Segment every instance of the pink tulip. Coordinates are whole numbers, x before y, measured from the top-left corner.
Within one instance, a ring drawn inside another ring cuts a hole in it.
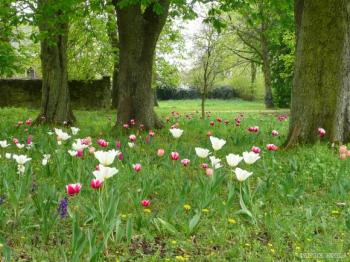
[[[348,151],[346,146],[345,145],[341,145],[339,148],[339,154],[347,154]]]
[[[13,138],[13,142],[14,144],[18,144],[19,142],[20,141],[16,138]]]
[[[142,131],[145,127],[144,124],[140,124],[139,127]]]
[[[216,119],[217,122],[221,123],[222,122],[222,118],[218,117]]]
[[[180,156],[178,152],[171,152],[171,159],[176,161],[177,159],[178,161]]]
[[[201,166],[201,168],[206,169],[210,166],[206,163],[202,163]]]
[[[100,169],[100,165],[96,165],[95,170],[99,171]]]
[[[124,157],[123,153],[121,153],[118,155],[118,159],[121,161],[125,160],[124,159]]]
[[[135,125],[136,121],[133,119],[131,119],[130,122],[131,125]]]
[[[146,199],[145,199],[141,201],[141,205],[144,207],[147,207],[151,205],[151,201]]]
[[[261,151],[262,150],[258,147],[254,146],[251,148],[251,151],[257,154],[259,154]]]
[[[141,171],[142,166],[140,166],[142,165],[138,163],[133,165],[133,169],[137,172]]]
[[[97,179],[92,179],[91,182],[91,188],[96,189],[98,189],[102,187],[103,182]]]
[[[278,147],[276,145],[272,144],[267,144],[266,147],[269,151],[277,151],[278,149]]]
[[[152,130],[149,131],[149,136],[152,137],[156,136],[155,135],[155,132]]]
[[[128,127],[129,129],[129,125],[127,124],[123,124],[123,128],[127,129]]]
[[[82,144],[87,145],[88,145],[88,146],[92,144],[92,138],[90,137],[86,137],[82,139],[81,142]]]
[[[186,167],[190,164],[190,160],[188,159],[184,159],[180,161],[182,162],[180,163],[182,163],[184,167]]]
[[[135,142],[136,140],[136,135],[132,134],[129,136],[129,141],[131,142]]]
[[[89,149],[89,153],[92,154],[94,154],[95,150],[96,150],[95,147],[90,147]]]
[[[157,152],[157,156],[161,157],[165,154],[165,150],[163,149],[158,149]]]
[[[28,136],[27,141],[27,145],[31,145],[32,143],[32,136],[30,136],[32,135]]]
[[[276,130],[272,130],[272,136],[278,136],[279,134],[280,133]]]
[[[116,148],[119,149],[121,148],[121,143],[118,139],[116,142]]]
[[[82,151],[84,150],[77,150],[76,158],[77,157],[83,157],[84,152]]]
[[[229,124],[229,120],[225,120],[224,122],[226,126],[227,125]]]
[[[250,132],[255,133],[259,132],[259,127],[257,126],[251,126],[253,127],[249,127],[248,130]]]
[[[326,133],[325,129],[322,128],[318,128],[318,133],[319,137],[324,137]]]
[[[66,191],[68,195],[72,196],[79,193],[81,189],[81,184],[79,183],[75,183],[77,184],[70,184],[66,185]]]
[[[206,176],[212,176],[214,174],[214,170],[211,168],[207,168],[206,170],[206,174],[205,172]]]
[[[100,145],[102,147],[108,147],[108,142],[107,141],[103,139],[99,139],[97,142],[99,146]]]

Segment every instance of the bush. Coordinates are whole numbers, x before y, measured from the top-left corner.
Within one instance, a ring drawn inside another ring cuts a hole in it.
[[[185,89],[183,88],[177,88],[165,86],[157,88],[157,98],[160,100],[177,100],[192,99],[196,99],[201,98],[201,95],[198,89],[192,88]],[[228,86],[221,86],[223,87],[218,87],[214,89],[208,93],[208,98],[217,99],[224,99],[224,100],[237,98],[239,97],[238,92],[234,89]]]

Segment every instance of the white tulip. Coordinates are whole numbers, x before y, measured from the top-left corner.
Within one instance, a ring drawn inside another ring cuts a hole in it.
[[[58,140],[64,140],[62,141],[68,140],[71,136],[64,132],[60,129],[54,128],[56,129],[54,129],[57,136]]]
[[[211,136],[210,135],[210,139],[213,149],[216,151],[220,150],[225,144],[226,142],[225,140],[221,139]]]
[[[77,156],[77,151],[73,150],[68,150],[68,153],[71,155],[69,156],[75,157],[73,156]]]
[[[214,156],[211,156],[209,157],[213,168],[216,169],[221,168],[219,167],[223,167],[222,166],[220,162],[222,161]]]
[[[15,159],[18,165],[23,165],[27,162],[31,160],[31,158],[29,158],[25,155],[18,155],[14,154],[13,157],[13,159]]]
[[[253,172],[249,172],[245,170],[238,168],[236,168],[234,172],[235,172],[237,180],[241,181],[241,182],[245,180],[250,176],[254,173]]]
[[[236,167],[242,160],[244,158],[238,155],[232,154],[230,154],[226,156],[226,159],[229,166],[234,167]]]
[[[76,142],[72,144],[72,149],[76,151],[80,151],[83,150],[89,146],[87,145],[82,143],[81,139],[76,139]]]
[[[205,158],[208,157],[209,153],[209,150],[207,149],[196,147],[195,149],[197,156],[201,158]]]
[[[98,151],[94,152],[95,158],[99,161],[101,165],[106,166],[108,166],[112,164],[116,156],[120,154],[120,152],[116,150],[112,149],[114,150],[104,151]]]
[[[97,170],[93,171],[93,176],[94,174],[95,178],[103,182],[104,180],[109,178],[113,176],[119,172],[119,170],[113,167],[113,168],[102,166],[104,165],[99,165],[99,170]]]
[[[249,164],[253,164],[254,163],[258,160],[260,159],[260,158],[259,154],[257,154],[251,151],[252,152],[244,152],[243,154],[243,158],[245,162],[245,163]]]
[[[5,148],[9,146],[9,143],[8,145],[7,140],[2,140],[4,141],[0,141],[0,146],[3,148]]]
[[[131,142],[128,142],[128,146],[131,148],[134,148],[135,147],[135,143]]]
[[[175,128],[171,128],[173,129],[169,129],[169,130],[175,139],[176,138],[182,137],[180,136],[183,134],[183,130],[181,129]]]
[[[10,153],[6,153],[5,156],[6,159],[11,159],[12,158],[12,154]]]
[[[79,128],[75,127],[71,127],[71,131],[73,135],[75,135],[81,130]]]
[[[25,144],[16,143],[17,148],[21,149],[25,147]]]

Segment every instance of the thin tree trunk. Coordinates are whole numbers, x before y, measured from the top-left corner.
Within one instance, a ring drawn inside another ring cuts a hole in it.
[[[120,124],[128,123],[130,119],[135,119],[139,124],[143,124],[148,129],[161,127],[161,123],[154,112],[154,96],[152,88],[152,72],[153,62],[156,45],[158,38],[167,18],[170,0],[160,0],[159,3],[162,7],[162,13],[158,16],[153,10],[153,5],[151,5],[142,12],[140,4],[136,4],[121,8],[118,5],[118,1],[116,1],[117,18],[119,38],[119,68],[118,107],[117,122]]]
[[[349,142],[350,126],[350,109],[349,105],[350,97],[350,0],[325,0],[321,1],[305,0],[301,8],[295,8],[298,28],[298,38],[294,80],[292,94],[290,128],[286,146],[290,147],[300,143],[315,143],[317,139],[317,130],[320,126],[326,130],[328,139],[333,142]]]
[[[256,68],[256,64],[252,61],[250,62],[251,66],[251,87],[250,85],[251,91],[251,100],[254,100],[255,96],[256,79],[257,70]]]
[[[68,23],[68,19],[61,10],[55,11],[54,16],[50,18],[50,23],[47,22],[50,17],[45,17],[46,8],[54,3],[49,0],[39,0],[39,6],[43,16],[39,24],[40,33],[45,37],[41,41],[41,54],[42,78],[42,94],[41,111],[36,122],[40,123],[65,124],[72,124],[75,120],[71,107],[68,83],[67,58]]]
[[[273,108],[274,106],[273,102],[272,89],[271,75],[270,60],[269,54],[268,43],[267,39],[264,33],[265,32],[264,30],[261,36],[261,44],[262,52],[263,68],[262,66],[264,78],[265,93],[265,97],[264,99],[266,108]]]
[[[119,64],[119,42],[117,24],[115,19],[116,15],[114,5],[111,10],[107,13],[108,16],[107,29],[109,40],[113,50],[113,57],[114,63],[113,67],[112,86],[112,109],[116,109],[118,105],[118,86]]]
[[[204,90],[203,90],[201,102],[201,110],[202,120],[206,119],[205,118],[205,105],[206,95]]]

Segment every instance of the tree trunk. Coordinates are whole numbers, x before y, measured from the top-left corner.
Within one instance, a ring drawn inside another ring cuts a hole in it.
[[[268,42],[264,32],[266,31],[263,28],[263,32],[261,36],[261,41],[262,55],[263,65],[262,70],[263,68],[264,81],[265,91],[265,95],[264,99],[266,108],[273,108],[274,106],[273,102],[272,89],[271,74],[270,61],[268,45]]]
[[[170,0],[160,0],[159,3],[162,7],[162,13],[159,15],[153,12],[153,5],[148,6],[143,13],[139,4],[130,5],[123,8],[119,8],[117,0],[116,6],[119,38],[119,66],[118,109],[117,122],[120,124],[128,123],[130,119],[135,119],[139,124],[143,124],[148,129],[161,127],[161,123],[158,119],[154,111],[154,96],[152,88],[152,71],[154,55],[157,41],[160,33],[165,23],[168,13]]]
[[[324,0],[320,1],[304,0],[301,8],[295,8],[296,12],[297,24],[300,28],[298,30],[294,80],[293,84],[291,108],[290,128],[286,146],[290,147],[300,143],[315,143],[317,139],[317,130],[320,126],[326,130],[328,139],[333,142],[349,142],[350,126],[350,48],[350,0]]]
[[[68,19],[60,9],[54,12],[53,17],[46,17],[45,11],[47,7],[52,4],[51,0],[39,0],[39,6],[43,16],[39,23],[39,27],[40,33],[44,36],[41,42],[41,51],[42,81],[42,92],[41,111],[36,122],[40,123],[63,124],[72,124],[75,120],[71,107],[68,84],[67,55],[66,53],[68,36]]]
[[[113,50],[113,57],[114,63],[113,67],[112,86],[112,109],[116,109],[118,105],[118,86],[119,64],[119,42],[117,25],[116,20],[116,12],[114,6],[111,6],[111,9],[108,9],[107,12],[108,19],[107,24],[107,29],[109,40]]]
[[[251,91],[250,89],[251,93],[251,100],[254,100],[255,96],[256,79],[257,70],[256,69],[256,64],[252,61],[250,62],[251,66],[251,87],[250,85]]]
[[[205,105],[206,95],[204,91],[203,91],[202,95],[201,104],[201,110],[202,120],[205,120]]]

